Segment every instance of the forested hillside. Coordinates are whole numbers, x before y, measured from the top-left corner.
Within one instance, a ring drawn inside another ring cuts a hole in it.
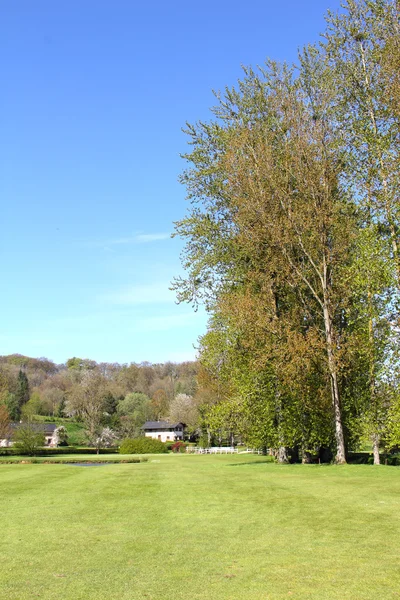
[[[147,420],[156,420],[168,418],[174,421],[184,421],[192,431],[198,427],[199,421],[197,376],[199,365],[195,362],[155,364],[144,363],[140,364],[97,363],[91,360],[74,357],[59,366],[45,358],[32,358],[15,354],[0,357],[0,404],[6,407],[10,417],[13,421],[44,416],[66,418],[83,423],[88,434],[88,440],[96,435],[100,426],[108,426],[117,431],[119,437],[139,436],[142,424]]]

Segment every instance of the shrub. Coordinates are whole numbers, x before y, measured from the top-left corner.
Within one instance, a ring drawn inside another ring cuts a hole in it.
[[[122,441],[119,451],[122,454],[149,454],[164,453],[168,452],[167,447],[164,443],[159,440],[153,439],[149,437],[142,437],[133,439],[128,438]]]
[[[94,440],[95,446],[99,451],[102,448],[109,448],[114,446],[118,437],[116,433],[109,427],[104,427],[101,431],[98,437]]]
[[[165,442],[164,443],[168,451],[173,451],[174,447],[177,443],[184,444],[185,448],[184,447],[184,451],[187,445],[188,447],[189,443],[185,442],[183,442],[180,440],[175,441],[171,440],[169,440]]]
[[[34,456],[45,443],[45,438],[43,430],[36,424],[28,421],[17,426],[13,436],[15,452],[22,455]]]
[[[186,451],[186,446],[187,446],[184,442],[180,441],[177,441],[173,443],[171,447],[171,450],[176,453],[181,453]]]
[[[37,449],[35,453],[36,456],[48,456],[65,455],[76,454],[80,455],[93,454],[114,454],[118,453],[118,448],[104,448],[99,451],[93,447],[82,447],[78,448],[69,446],[71,447],[42,447]],[[7,448],[0,448],[0,456],[8,456],[19,455],[22,453],[15,446]]]
[[[68,434],[67,429],[63,426],[61,425],[56,428],[53,434],[53,442],[54,442],[56,446],[68,446]]]

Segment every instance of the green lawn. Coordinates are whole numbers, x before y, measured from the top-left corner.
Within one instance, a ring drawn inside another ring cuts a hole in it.
[[[68,418],[50,417],[35,415],[35,421],[42,422],[49,422],[54,423],[58,426],[62,425],[67,429],[68,437],[68,441],[70,446],[84,446],[88,443],[85,434],[85,427],[83,423],[76,422]]]
[[[394,467],[352,466],[277,466],[258,456],[218,456],[152,455],[147,463],[81,467],[66,465],[0,465],[1,530],[0,565],[0,597],[9,600],[96,600],[192,600],[277,600],[290,598],[294,600],[382,600],[400,598],[400,468]]]

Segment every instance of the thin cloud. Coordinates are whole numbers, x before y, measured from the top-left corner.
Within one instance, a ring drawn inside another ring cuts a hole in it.
[[[150,233],[146,234],[142,233],[138,233],[133,236],[123,237],[102,241],[90,241],[84,244],[90,247],[101,247],[107,250],[111,250],[113,246],[119,246],[140,244],[166,240],[171,238],[171,234],[166,232],[162,232],[160,233]]]
[[[140,234],[136,236],[136,242],[139,243],[144,243],[168,239],[171,237],[171,233],[154,233],[152,234]]]

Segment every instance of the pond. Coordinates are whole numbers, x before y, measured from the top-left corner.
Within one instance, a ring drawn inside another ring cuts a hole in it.
[[[80,463],[76,462],[66,462],[62,464],[67,464],[72,466],[89,467],[105,466],[106,465],[112,464],[114,463],[106,462],[84,462]]]

